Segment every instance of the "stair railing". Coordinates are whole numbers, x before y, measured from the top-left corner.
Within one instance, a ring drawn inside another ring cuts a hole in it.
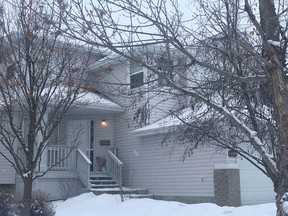
[[[122,174],[123,164],[119,158],[110,150],[108,148],[107,152],[106,165],[106,169],[109,174],[115,179],[118,184],[119,184],[120,188],[122,187]]]
[[[80,180],[84,185],[87,189],[91,189],[90,178],[90,166],[92,163],[89,158],[85,155],[81,149],[77,148],[76,160],[77,162],[77,170],[78,176]]]

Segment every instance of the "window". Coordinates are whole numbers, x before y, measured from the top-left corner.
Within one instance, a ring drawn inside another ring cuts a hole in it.
[[[17,69],[15,64],[11,64],[13,65],[8,66],[6,71],[6,75],[7,79],[10,79],[14,77],[15,76],[15,72]]]
[[[158,76],[158,85],[161,87],[165,86],[169,86],[168,79],[172,81],[174,80],[173,65],[173,61],[174,60],[163,57],[158,57],[160,58],[156,59],[156,68],[160,73]]]
[[[144,71],[143,66],[141,66],[138,64],[134,62],[130,62],[130,87],[131,89],[139,87],[144,85]]]
[[[144,82],[143,84],[143,72],[143,71],[136,74],[130,75],[130,88],[132,89],[138,87],[143,86]]]

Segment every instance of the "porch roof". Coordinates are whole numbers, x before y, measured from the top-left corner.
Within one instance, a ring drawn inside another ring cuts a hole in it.
[[[78,95],[76,100],[75,103],[75,107],[72,108],[69,112],[69,114],[77,114],[77,115],[101,113],[102,114],[110,114],[117,113],[125,111],[125,109],[111,100],[100,95],[95,93],[89,92],[83,92]]]

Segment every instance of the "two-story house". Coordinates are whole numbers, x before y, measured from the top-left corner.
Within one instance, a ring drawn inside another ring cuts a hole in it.
[[[212,146],[208,146],[195,150],[192,156],[183,160],[185,145],[175,145],[173,134],[166,136],[182,123],[179,119],[169,114],[171,110],[179,110],[182,106],[181,101],[185,101],[185,97],[172,92],[160,75],[156,77],[151,75],[148,69],[115,54],[112,54],[90,65],[89,69],[86,73],[87,86],[97,93],[88,92],[81,98],[88,101],[86,105],[76,107],[67,113],[55,132],[41,162],[41,169],[45,170],[49,167],[57,164],[44,176],[35,181],[34,189],[40,189],[50,193],[51,200],[61,198],[60,192],[66,184],[77,193],[82,188],[99,192],[118,185],[130,188],[147,189],[156,199],[177,200],[189,203],[204,202],[212,202],[222,205],[235,205],[260,203],[273,201],[274,195],[271,181],[244,159],[238,156],[230,155],[226,149],[219,151]],[[15,187],[17,193],[21,193],[22,188],[21,181],[4,158],[0,157],[0,184]],[[58,164],[58,160],[69,151],[69,143],[76,139],[79,145],[74,149],[69,158]],[[163,68],[182,60],[176,54],[171,63],[159,58],[158,66]],[[184,118],[192,112],[185,109],[178,114]],[[177,79],[181,83],[181,76],[171,76],[171,79]],[[156,91],[159,87],[162,91]]]

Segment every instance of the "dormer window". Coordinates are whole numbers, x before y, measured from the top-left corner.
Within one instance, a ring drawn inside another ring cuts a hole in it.
[[[138,64],[134,62],[130,62],[130,87],[131,89],[139,87],[144,85],[144,68]]]

